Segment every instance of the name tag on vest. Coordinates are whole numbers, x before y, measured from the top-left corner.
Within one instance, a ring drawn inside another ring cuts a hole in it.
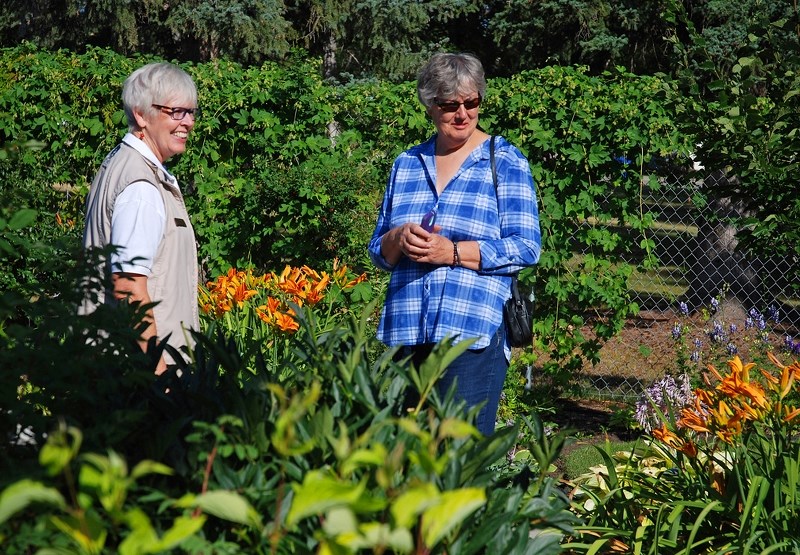
[[[183,219],[179,218],[175,218],[174,221],[176,226],[179,227],[187,227],[187,225],[185,221]]]

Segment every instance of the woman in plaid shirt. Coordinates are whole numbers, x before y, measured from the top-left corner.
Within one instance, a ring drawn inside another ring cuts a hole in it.
[[[499,186],[495,190],[490,161],[490,136],[478,128],[479,108],[487,87],[481,62],[470,54],[436,53],[418,74],[417,95],[437,129],[432,138],[401,153],[393,165],[369,250],[373,264],[392,273],[377,337],[389,346],[402,346],[400,353],[419,364],[442,338],[473,339],[469,349],[451,364],[437,388],[442,396],[455,381],[457,396],[471,408],[482,404],[476,425],[487,436],[494,431],[497,408],[511,353],[503,323],[503,304],[510,296],[511,275],[538,262],[541,242],[536,195],[528,161],[518,149],[501,137],[494,138],[494,154]]]

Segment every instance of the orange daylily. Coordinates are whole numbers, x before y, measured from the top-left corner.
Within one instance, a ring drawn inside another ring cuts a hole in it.
[[[707,368],[708,369],[710,373],[711,372],[718,382],[720,382],[724,379],[722,377],[713,365],[709,364],[708,363]],[[707,377],[704,377],[708,386],[711,387],[711,385],[708,380]]]
[[[730,380],[726,381],[719,385],[718,390],[734,400],[738,397],[744,397],[761,409],[765,409],[769,407],[769,403],[762,387],[757,384],[751,383],[747,383],[736,380]]]
[[[273,274],[273,280],[278,290],[294,295],[299,297],[303,289],[305,280],[302,278],[300,269],[291,267],[290,265],[286,265],[284,269],[279,275],[275,276]]]
[[[714,401],[710,393],[706,390],[698,388],[694,392],[695,396],[700,403],[706,406],[710,406],[714,405]]]
[[[666,423],[662,423],[661,428],[652,430],[653,437],[657,439],[669,447],[676,449],[678,449],[682,446],[683,442],[677,435],[668,429]]]
[[[325,272],[319,272],[308,266],[294,267],[287,264],[281,272],[254,276],[251,270],[238,270],[232,267],[224,274],[200,288],[199,303],[203,313],[218,318],[237,307],[242,308],[245,304],[261,295],[267,296],[266,303],[256,307],[254,311],[260,320],[283,331],[296,331],[300,325],[294,320],[295,313],[287,307],[292,304],[299,306],[309,305],[313,306],[324,300],[332,280],[342,289],[346,289],[366,280],[366,273],[344,284],[348,274],[348,268],[335,259],[333,277]]]
[[[708,411],[703,407],[699,398],[695,398],[694,405],[695,406],[682,409],[680,418],[678,422],[679,426],[691,429],[697,432],[703,433],[707,433],[711,432],[708,421]]]
[[[739,376],[741,380],[745,382],[749,382],[749,370],[755,366],[755,363],[751,363],[743,364],[739,356],[737,355],[732,359],[726,362],[731,370],[731,374],[735,374]]]
[[[739,396],[745,397],[763,409],[768,407],[768,403],[763,388],[759,385],[749,381],[749,370],[756,365],[753,363],[743,364],[740,358],[737,356],[727,362],[731,370],[726,377],[721,379],[716,389],[720,392],[733,399]]]
[[[232,309],[234,304],[241,308],[245,302],[256,295],[260,286],[263,281],[263,277],[256,277],[249,273],[231,268],[226,274],[220,275],[217,279],[206,284],[207,290],[200,290],[201,307],[206,315],[214,311],[214,316],[218,317]]]
[[[293,332],[299,330],[299,323],[293,318],[289,315],[281,312],[279,312],[274,315],[275,321],[275,325],[282,331],[289,332]]]
[[[795,377],[793,370],[790,366],[783,367],[780,383],[780,388],[779,397],[782,401],[786,397],[793,388]]]
[[[328,274],[323,272],[322,277],[314,284],[311,287],[306,293],[306,299],[309,304],[314,305],[316,304],[324,298],[324,291],[327,287],[330,281],[330,278]]]
[[[694,442],[690,441],[685,441],[684,444],[680,450],[689,457],[696,458],[698,454],[698,450],[697,446]]]
[[[782,370],[788,367],[793,376],[795,380],[800,380],[800,361],[794,361],[788,366],[781,363],[777,358],[772,352],[768,352],[767,355],[772,363],[776,366]]]
[[[685,440],[674,433],[667,428],[666,423],[663,423],[661,429],[654,429],[652,432],[653,437],[669,447],[681,452],[692,458],[696,457],[698,452],[696,445],[693,442]]]
[[[760,370],[767,382],[767,384],[772,391],[778,394],[778,404],[783,401],[790,392],[794,389],[795,383],[798,378],[798,370],[800,370],[800,365],[796,362],[790,365],[782,365],[772,353],[768,353],[769,358],[776,366],[782,370],[780,379],[764,370]]]
[[[237,285],[233,292],[233,299],[237,304],[240,307],[248,300],[257,294],[257,291],[253,289],[249,289],[246,284],[242,282]]]
[[[770,386],[777,385],[780,383],[780,380],[768,372],[762,369],[760,369],[760,371],[763,377],[768,381]]]
[[[787,422],[791,422],[794,418],[800,414],[800,408],[784,407],[784,413],[783,421],[789,423]]]

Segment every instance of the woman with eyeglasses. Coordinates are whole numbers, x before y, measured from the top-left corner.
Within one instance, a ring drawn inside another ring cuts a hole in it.
[[[80,311],[85,314],[94,311],[100,303],[112,304],[124,300],[146,304],[157,303],[146,315],[147,326],[140,338],[140,345],[145,352],[149,346],[166,340],[168,344],[157,363],[155,373],[161,374],[180,357],[188,358],[184,348],[191,345],[190,329],[199,329],[197,294],[198,270],[195,236],[178,182],[165,165],[167,160],[184,152],[199,113],[196,87],[191,77],[181,68],[169,63],[152,63],[135,70],[123,83],[122,99],[129,131],[105,159],[92,183],[86,203],[86,221],[83,241],[85,250],[113,246],[101,269],[110,279],[111,287],[99,294],[88,292]]]
[[[392,273],[377,334],[386,345],[402,347],[398,355],[420,365],[436,343],[446,338],[475,341],[449,367],[436,388],[442,397],[455,382],[457,397],[466,403],[468,410],[482,405],[475,424],[485,436],[494,432],[498,405],[511,354],[503,320],[503,304],[510,296],[511,275],[538,262],[541,244],[536,196],[528,162],[518,149],[499,136],[493,141],[497,184],[496,190],[491,165],[490,136],[478,127],[480,105],[486,94],[486,83],[481,62],[470,54],[436,53],[418,73],[417,96],[437,130],[428,140],[403,152],[394,162],[369,250],[374,265]]]

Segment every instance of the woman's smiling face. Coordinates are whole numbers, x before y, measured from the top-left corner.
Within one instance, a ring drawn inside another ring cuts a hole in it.
[[[187,112],[180,121],[173,119],[168,108],[153,108],[153,111],[137,114],[137,120],[144,133],[144,141],[162,163],[177,154],[183,153],[186,149],[186,143],[189,135],[195,124],[195,115]],[[163,106],[171,108],[180,108],[193,109],[197,107],[181,98],[173,97],[164,102]]]

